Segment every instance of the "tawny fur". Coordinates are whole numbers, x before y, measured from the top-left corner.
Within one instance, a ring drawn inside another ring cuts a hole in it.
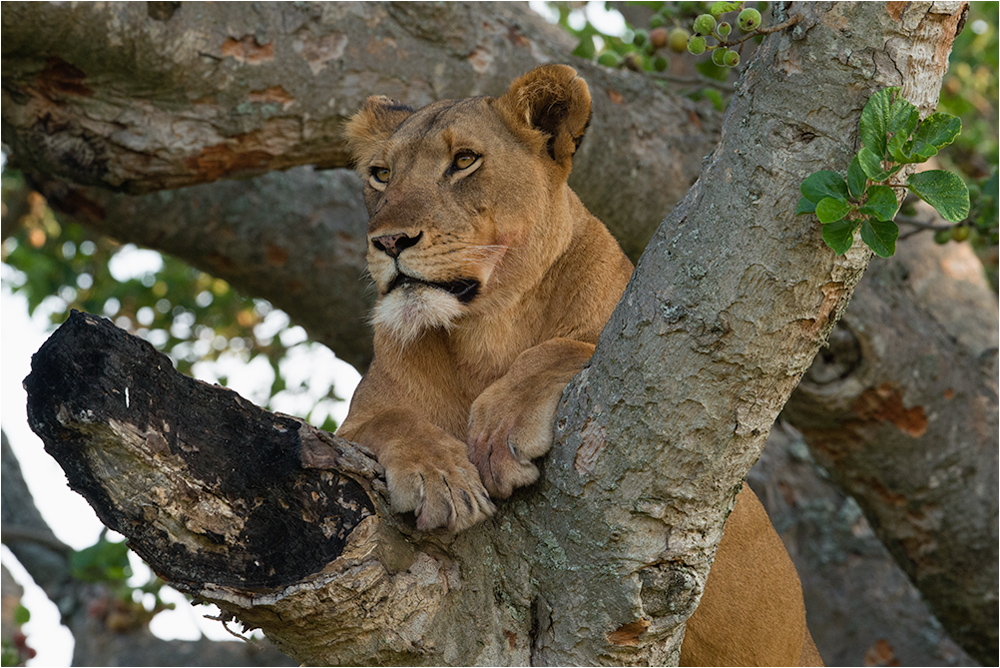
[[[589,213],[566,183],[575,151],[589,122],[591,103],[587,86],[571,67],[555,65],[536,68],[514,82],[503,97],[440,101],[415,111],[384,97],[371,97],[347,126],[347,137],[366,187],[370,272],[380,295],[373,318],[375,357],[352,399],[349,415],[337,433],[370,448],[385,468],[393,510],[415,512],[418,528],[459,531],[487,518],[495,511],[489,497],[502,498],[539,477],[533,461],[550,450],[555,411],[564,386],[590,359],[598,336],[625,288],[633,267],[602,223]],[[730,520],[702,603],[690,621],[681,656],[684,663],[784,664],[819,661],[807,632],[798,577],[756,497],[745,487]]]

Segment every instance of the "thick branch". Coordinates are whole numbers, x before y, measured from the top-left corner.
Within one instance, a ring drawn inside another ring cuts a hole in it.
[[[323,168],[349,164],[340,126],[373,93],[385,94],[417,107],[439,99],[501,93],[513,78],[539,64],[564,59],[573,46],[567,36],[523,5],[503,3],[335,3],[183,4],[163,15],[137,3],[78,4],[8,3],[3,14],[3,135],[16,164],[27,171],[136,194],[310,164]],[[605,221],[636,257],[664,212],[677,201],[699,172],[698,158],[711,150],[718,122],[716,113],[671,96],[639,74],[607,70],[589,62],[575,61],[594,92],[594,122],[575,169],[574,183],[589,202],[605,201]],[[610,168],[631,163],[632,169]]]
[[[34,580],[59,607],[63,621],[75,636],[73,665],[170,665],[179,666],[288,665],[288,659],[266,643],[241,644],[203,639],[192,641],[177,640],[167,641],[155,637],[143,620],[124,628],[121,621],[109,626],[109,615],[117,602],[117,595],[102,584],[84,582],[72,578],[68,562],[70,548],[57,539],[40,515],[22,476],[19,465],[4,432],[2,440],[3,544],[9,547]],[[8,594],[6,581],[3,593]]]
[[[364,372],[371,358],[371,331],[364,320],[374,300],[365,265],[367,215],[361,195],[361,184],[353,171],[302,167],[241,181],[224,181],[140,196],[121,195],[99,188],[75,186],[54,179],[38,184],[52,206],[91,229],[119,240],[165,251],[216,277],[223,278],[245,294],[262,297],[287,312],[296,323],[306,328],[311,337],[327,345],[342,359]]]
[[[899,245],[897,256],[872,267],[831,339],[831,348],[820,355],[786,407],[786,416],[802,432],[816,456],[846,492],[857,498],[881,539],[922,592],[949,633],[984,665],[997,657],[997,525],[997,304],[978,260],[967,245],[938,246],[926,234]]]
[[[313,664],[352,663],[447,663],[524,664],[528,662],[530,620],[527,614],[528,571],[511,535],[481,526],[456,538],[419,534],[388,514],[380,467],[354,446],[288,416],[274,415],[251,405],[232,392],[182,376],[148,344],[121,331],[105,320],[75,312],[35,355],[26,385],[29,395],[29,421],[66,472],[70,485],[87,498],[104,523],[127,536],[131,547],[170,585],[217,605],[246,624],[263,628],[275,645],[298,660]],[[455,634],[474,617],[477,626],[474,634]],[[496,606],[496,597],[517,603],[511,608]]]
[[[842,311],[868,260],[858,246],[839,259],[821,243],[819,226],[794,215],[801,181],[816,169],[844,169],[855,150],[859,112],[869,95],[881,86],[902,85],[904,94],[927,113],[934,107],[962,10],[961,4],[918,8],[903,21],[892,13],[904,8],[873,3],[792,3],[787,10],[804,18],[791,32],[771,36],[756,53],[727,112],[721,141],[694,187],[658,229],[602,337],[590,367],[567,389],[556,430],[557,443],[546,465],[541,494],[528,501],[545,530],[555,532],[570,508],[580,537],[559,543],[571,568],[548,568],[541,577],[551,611],[551,625],[539,633],[543,661],[555,663],[588,663],[605,660],[662,663],[674,659],[678,630],[697,600],[726,515],[775,418]],[[592,629],[636,628],[641,624],[646,631],[624,648]],[[841,27],[851,25],[851,59],[845,58]],[[935,54],[926,62],[907,61],[906,53]],[[585,596],[596,587],[603,593],[598,601]]]

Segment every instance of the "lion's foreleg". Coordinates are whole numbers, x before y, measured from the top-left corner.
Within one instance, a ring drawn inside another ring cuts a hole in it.
[[[566,338],[555,338],[528,349],[519,355],[506,374],[485,389],[473,403],[470,413],[467,442],[469,458],[478,468],[484,485],[492,497],[504,498],[510,495],[515,487],[531,484],[538,478],[538,470],[531,460],[546,454],[551,447],[555,414],[562,392],[571,379],[580,371],[593,354],[594,345]]]

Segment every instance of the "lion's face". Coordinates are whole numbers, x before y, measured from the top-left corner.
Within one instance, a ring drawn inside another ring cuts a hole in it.
[[[570,159],[556,161],[551,136],[524,122],[509,94],[503,97],[440,101],[415,111],[381,97],[371,98],[348,126],[348,134],[365,186],[365,198],[370,217],[368,228],[368,266],[380,295],[372,318],[376,328],[387,332],[403,345],[430,328],[452,328],[464,318],[477,313],[502,291],[515,288],[529,263],[538,264],[539,253],[531,250],[537,244],[561,242],[545,217],[554,184],[565,184]]]

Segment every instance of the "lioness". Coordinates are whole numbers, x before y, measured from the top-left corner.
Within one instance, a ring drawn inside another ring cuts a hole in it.
[[[588,212],[567,184],[573,156],[589,121],[591,105],[588,87],[570,66],[542,66],[516,80],[502,97],[439,101],[416,111],[382,96],[371,97],[347,125],[347,136],[365,187],[368,214],[368,265],[380,296],[373,314],[375,358],[352,398],[349,414],[337,434],[371,448],[385,469],[393,510],[415,512],[419,529],[463,530],[495,512],[490,497],[501,499],[539,477],[533,462],[551,447],[554,415],[563,389],[591,358],[597,338],[625,288],[633,267],[604,225]],[[688,665],[769,665],[820,664],[807,629],[799,581],[789,558],[756,497],[745,485],[727,525],[700,607],[689,621],[680,659]]]

